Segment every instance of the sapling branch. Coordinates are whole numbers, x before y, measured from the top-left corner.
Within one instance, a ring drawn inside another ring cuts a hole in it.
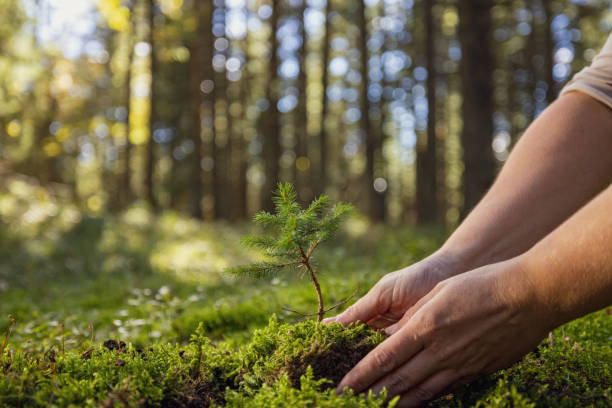
[[[238,276],[248,276],[254,278],[266,277],[288,269],[300,273],[305,270],[316,292],[318,307],[316,313],[306,315],[298,312],[296,314],[307,316],[316,316],[319,323],[328,311],[347,301],[342,302],[329,309],[325,309],[322,291],[318,277],[312,261],[313,254],[322,242],[331,239],[352,208],[349,204],[338,204],[330,208],[330,203],[328,197],[323,195],[314,200],[306,209],[302,209],[297,202],[297,195],[291,184],[279,184],[273,198],[276,209],[275,213],[260,212],[254,218],[254,222],[265,228],[273,229],[273,234],[262,236],[246,237],[241,241],[244,245],[262,250],[269,260],[245,266],[240,266],[227,269],[226,272]]]
[[[360,286],[358,283],[357,286],[353,293],[350,296],[343,300],[326,309],[323,310],[323,315],[335,309],[340,306],[341,306],[349,301],[358,293]],[[319,316],[319,311],[315,313],[308,313],[308,314],[296,311],[292,309],[284,307],[283,310],[299,315],[303,317],[308,317]]]

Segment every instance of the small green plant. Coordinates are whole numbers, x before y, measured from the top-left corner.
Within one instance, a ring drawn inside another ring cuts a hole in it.
[[[325,314],[347,300],[325,310],[313,254],[321,243],[332,238],[342,222],[353,209],[352,205],[339,203],[332,206],[329,199],[326,195],[322,195],[314,200],[305,210],[297,202],[296,192],[290,183],[280,183],[274,194],[275,214],[260,212],[254,216],[254,222],[264,227],[272,229],[272,234],[268,236],[247,236],[241,241],[245,246],[262,249],[270,261],[261,262],[227,269],[226,272],[238,276],[246,276],[254,278],[262,278],[287,270],[299,273],[306,273],[313,285],[317,295],[318,305],[318,311],[313,314],[301,314],[305,316],[317,316],[319,323]]]

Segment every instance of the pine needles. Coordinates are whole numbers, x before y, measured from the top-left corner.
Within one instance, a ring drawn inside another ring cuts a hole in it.
[[[274,194],[275,213],[261,212],[254,217],[255,223],[270,230],[270,236],[248,236],[242,239],[242,245],[263,251],[269,261],[256,263],[227,269],[226,273],[242,277],[249,277],[257,279],[276,275],[284,271],[298,273],[305,272],[314,286],[317,295],[318,309],[315,314],[320,322],[323,318],[324,314],[343,303],[336,305],[331,308],[325,309],[320,286],[317,277],[317,272],[313,266],[313,254],[320,244],[332,238],[342,223],[354,208],[349,204],[338,203],[332,206],[329,199],[326,195],[322,195],[314,200],[305,210],[297,203],[297,197],[294,187],[288,183],[280,183]]]

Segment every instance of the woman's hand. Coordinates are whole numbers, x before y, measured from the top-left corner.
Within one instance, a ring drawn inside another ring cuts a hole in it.
[[[375,286],[364,296],[342,313],[336,316],[324,320],[323,323],[338,322],[345,325],[358,321],[380,328],[386,327],[399,321],[407,310],[429,292],[440,282],[454,275],[465,271],[461,266],[458,257],[440,251],[419,262],[403,269],[389,273],[379,280]]]
[[[372,351],[347,374],[338,386],[338,392],[347,386],[357,392],[371,388],[375,393],[386,387],[390,396],[402,395],[398,407],[413,407],[429,400],[455,385],[508,366],[533,349],[555,325],[548,317],[546,312],[536,304],[531,285],[522,272],[518,261],[514,259],[474,270],[448,279],[436,285],[434,289],[413,305],[414,295],[410,295],[408,301],[393,304],[408,293],[394,293],[404,287],[393,290],[401,281],[400,277],[382,283],[376,291],[376,296],[367,301],[375,305],[382,304],[377,310],[395,318],[403,314],[402,318],[395,324],[387,328],[390,337]],[[349,315],[369,320],[373,315],[360,310]],[[347,324],[350,319],[342,319],[342,315],[337,319]]]

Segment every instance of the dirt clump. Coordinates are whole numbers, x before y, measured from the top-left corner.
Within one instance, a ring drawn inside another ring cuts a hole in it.
[[[180,408],[178,407],[195,408],[208,407],[213,403],[218,406],[225,406],[224,389],[220,389],[206,379],[198,378],[196,379],[190,379],[183,383],[180,388],[166,394],[164,398],[161,402],[161,407],[166,408]]]
[[[123,341],[119,341],[111,339],[104,341],[103,346],[107,349],[112,351],[115,350],[119,352],[125,352],[127,347],[127,344]]]
[[[313,351],[302,356],[288,361],[287,365],[280,370],[279,374],[287,373],[293,387],[300,387],[300,377],[305,373],[308,366],[312,367],[313,372],[315,379],[326,378],[333,382],[326,387],[336,387],[344,376],[364,357],[375,347],[368,343],[366,339],[358,339],[357,341],[337,345],[333,345],[326,349],[319,351],[317,347],[313,347]]]

